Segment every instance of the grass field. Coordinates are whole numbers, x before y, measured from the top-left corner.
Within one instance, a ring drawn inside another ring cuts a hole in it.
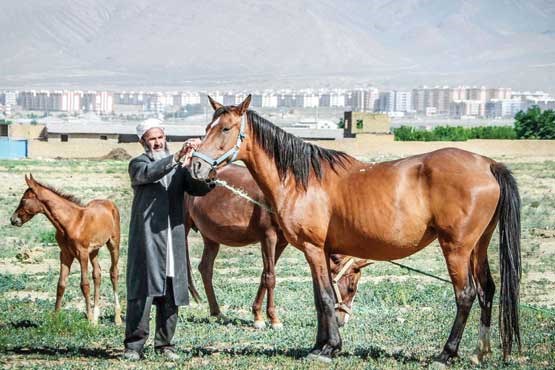
[[[52,314],[59,268],[58,247],[55,243],[53,227],[44,216],[38,216],[21,228],[11,227],[9,218],[25,189],[24,174],[30,172],[38,179],[76,195],[86,201],[96,198],[109,198],[116,202],[122,213],[122,248],[120,296],[125,303],[125,276],[128,222],[132,194],[126,172],[127,162],[72,160],[50,161],[0,161],[0,323],[0,363],[3,367],[58,368],[168,367],[213,368],[310,368],[327,366],[306,361],[304,357],[312,346],[316,333],[316,319],[309,270],[302,254],[292,247],[287,248],[277,266],[276,304],[284,325],[283,331],[253,329],[250,307],[256,291],[261,269],[260,249],[256,246],[241,248],[223,248],[216,262],[214,282],[219,301],[228,319],[223,323],[209,318],[207,304],[193,305],[181,310],[175,342],[183,360],[179,363],[166,362],[154,354],[149,340],[146,360],[137,365],[117,359],[122,352],[123,328],[113,325],[113,310],[108,273],[109,255],[104,247],[100,253],[103,272],[101,303],[101,323],[96,327],[89,325],[84,316],[84,305],[79,286],[79,267],[74,264],[64,299],[64,308],[58,316]],[[390,368],[413,369],[426,366],[434,355],[439,353],[448,335],[455,312],[455,303],[451,286],[383,262],[372,265],[364,271],[355,306],[353,319],[342,329],[343,351],[330,367],[337,368]],[[518,180],[523,201],[522,218],[523,235],[522,246],[523,275],[521,293],[521,329],[523,336],[523,352],[514,355],[507,368],[552,369],[555,365],[555,162],[546,159],[523,161],[504,158]],[[435,243],[423,251],[400,262],[443,277],[448,276],[439,246]],[[460,348],[460,357],[452,368],[473,368],[469,357],[476,344],[478,335],[479,307],[475,302]],[[502,366],[499,344],[496,303],[492,328],[493,356],[480,368],[498,368]],[[499,287],[497,234],[490,248],[490,264]],[[194,233],[190,241],[193,264],[197,265],[202,249],[200,236]],[[199,274],[195,272],[197,287],[202,291]],[[540,307],[545,311],[534,310],[529,306]]]

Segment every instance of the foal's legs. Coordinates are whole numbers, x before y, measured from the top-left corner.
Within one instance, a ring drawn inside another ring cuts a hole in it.
[[[440,237],[439,239],[446,261],[449,274],[454,288],[457,307],[456,317],[454,322],[448,339],[441,353],[438,358],[438,361],[445,363],[457,355],[459,345],[466,323],[467,319],[476,295],[476,290],[471,270],[470,261],[470,255],[476,242],[468,239],[461,242],[448,237]]]
[[[90,285],[88,277],[88,269],[89,255],[86,247],[77,246],[75,249],[77,250],[77,257],[79,261],[81,270],[81,287],[82,293],[85,299],[86,311],[88,320],[92,322],[93,320],[93,316],[91,308],[90,297]]]
[[[97,324],[100,314],[99,300],[101,279],[101,268],[98,260],[98,256],[99,250],[97,249],[90,252],[90,258],[92,265],[93,271],[94,293],[93,316],[93,324]]]
[[[495,291],[495,285],[490,272],[487,254],[487,249],[496,225],[494,222],[482,236],[471,258],[474,279],[476,283],[477,293],[481,309],[481,315],[478,344],[471,359],[475,363],[481,362],[483,358],[491,353],[490,334],[491,316],[493,299]]]
[[[59,279],[57,287],[56,301],[55,306],[55,311],[58,312],[61,308],[62,297],[63,297],[67,283],[68,277],[70,272],[70,268],[74,258],[66,249],[64,249],[60,243],[62,249],[60,252],[60,272]]]
[[[119,302],[118,291],[119,269],[118,271],[119,253],[119,249],[120,245],[119,234],[111,238],[107,243],[107,247],[110,253],[111,260],[110,273],[110,277],[112,285],[113,290],[114,306],[114,319],[116,325],[122,325],[121,312],[121,307]]]
[[[324,252],[323,248],[305,242],[303,251],[311,269],[316,307],[318,320],[318,330],[316,344],[308,356],[327,362],[331,361],[331,357],[341,350],[341,339],[338,327],[337,319],[335,313],[335,298],[331,283],[329,263],[329,255]]]
[[[203,236],[204,244],[203,252],[199,266],[199,270],[201,274],[210,309],[210,316],[220,316],[221,312],[214,291],[212,282],[214,261],[219,251],[220,244],[208,239]]]

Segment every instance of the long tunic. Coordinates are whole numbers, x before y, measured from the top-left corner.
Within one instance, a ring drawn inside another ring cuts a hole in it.
[[[130,161],[128,170],[134,194],[129,231],[127,274],[127,299],[131,300],[151,296],[161,296],[165,294],[168,253],[168,247],[172,248],[174,264],[173,275],[173,291],[176,305],[185,305],[189,303],[186,255],[187,251],[184,224],[184,211],[183,204],[184,192],[199,196],[205,194],[211,190],[205,183],[192,178],[188,169],[180,167],[171,156],[155,161],[145,154],[141,154]],[[171,241],[168,242],[169,229],[171,229]]]

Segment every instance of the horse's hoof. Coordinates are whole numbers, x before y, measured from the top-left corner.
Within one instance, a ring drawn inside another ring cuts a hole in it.
[[[221,313],[218,314],[212,317],[215,317],[216,321],[221,322],[219,323],[224,323],[229,321],[228,317]]]
[[[318,353],[310,353],[306,356],[307,360],[314,361],[315,361],[328,364],[332,362],[332,360],[330,357],[322,355]]]
[[[283,328],[283,324],[280,322],[276,323],[272,323],[272,325],[271,323],[272,329],[277,330],[282,330]]]
[[[491,353],[490,351],[482,352],[481,352],[478,350],[477,350],[470,356],[469,360],[475,365],[480,365],[486,358],[486,357],[490,355]]]
[[[254,321],[254,328],[259,329],[263,329],[267,326],[266,325],[264,321],[262,321],[256,320],[258,321]]]

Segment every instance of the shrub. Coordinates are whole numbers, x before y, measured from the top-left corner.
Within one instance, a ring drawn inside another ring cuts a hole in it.
[[[538,106],[533,106],[525,112],[521,111],[515,115],[515,130],[518,138],[531,139],[555,139],[555,111],[551,110],[546,110],[542,112]]]
[[[509,126],[491,126],[467,128],[460,126],[438,126],[430,131],[407,126],[402,126],[393,130],[396,141],[465,141],[469,139],[516,139],[516,134],[514,128]]]

